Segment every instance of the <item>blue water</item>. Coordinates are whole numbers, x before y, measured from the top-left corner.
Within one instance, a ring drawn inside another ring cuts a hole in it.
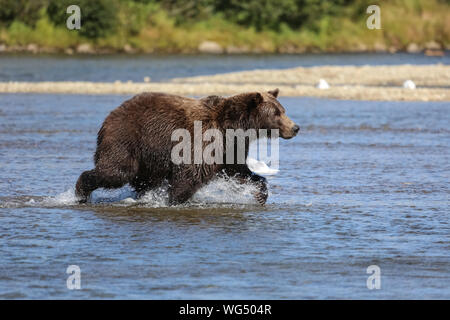
[[[5,54],[0,55],[0,81],[91,81],[98,82],[129,81],[142,82],[145,77],[150,77],[152,81],[162,81],[178,77],[185,77],[257,69],[272,69],[291,68],[301,66],[307,67],[325,65],[387,65],[410,64],[450,64],[450,54],[440,57],[428,57],[421,53],[415,54],[399,53],[395,54],[379,53],[349,53],[347,54],[321,54],[271,55],[106,55],[80,55],[82,56]]]
[[[163,191],[154,191],[138,202],[129,188],[113,191],[99,190],[94,193],[94,203],[79,206],[74,200],[73,187],[80,173],[93,167],[92,159],[97,131],[106,115],[129,96],[103,96],[24,94],[0,94],[0,298],[167,298],[171,299],[220,298],[251,298],[274,299],[287,298],[450,299],[450,235],[449,212],[450,138],[450,108],[449,103],[340,101],[308,98],[280,98],[291,118],[301,126],[301,134],[293,139],[280,141],[280,173],[269,178],[270,197],[265,208],[255,204],[246,188],[219,181],[201,190],[192,202],[184,206],[170,208],[165,205]],[[68,265],[78,265],[81,269],[81,290],[69,290],[66,286]],[[369,290],[366,286],[368,265],[378,265],[381,270],[381,289]]]

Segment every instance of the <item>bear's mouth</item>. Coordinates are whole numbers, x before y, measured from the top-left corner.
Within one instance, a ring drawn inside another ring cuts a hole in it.
[[[291,132],[288,134],[286,134],[282,132],[280,132],[280,137],[287,140],[290,139],[291,139],[299,134],[297,133],[299,132]]]
[[[280,132],[281,137],[285,139],[290,139],[294,137],[299,133],[300,129],[300,127],[296,124],[294,124],[289,130],[283,131]],[[287,134],[285,133],[288,132]]]

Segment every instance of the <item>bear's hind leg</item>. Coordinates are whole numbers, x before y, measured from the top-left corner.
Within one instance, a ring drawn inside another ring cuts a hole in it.
[[[128,183],[128,179],[124,176],[119,174],[113,175],[107,175],[100,173],[94,169],[95,170],[86,171],[81,174],[77,182],[76,187],[76,195],[79,199],[80,203],[85,203],[93,191],[99,188],[111,189],[116,188],[120,188]]]
[[[194,188],[188,183],[178,183],[175,185],[171,185],[169,188],[169,204],[171,205],[175,205],[184,203],[188,201],[194,194],[198,189],[199,188]]]
[[[174,173],[169,181],[169,204],[172,205],[181,204],[186,202],[201,188],[202,184],[199,174],[195,170],[194,168],[185,168],[183,169],[179,169]]]
[[[75,190],[75,194],[77,198],[78,198],[80,203],[82,203],[86,202],[92,192],[93,191],[98,188],[97,183],[97,175],[95,171],[96,170],[90,170],[82,173],[78,179],[76,185]]]
[[[131,186],[135,191],[138,199],[142,197],[149,191],[156,188],[162,184],[162,181],[157,180],[153,179],[143,179],[135,178],[130,184]]]

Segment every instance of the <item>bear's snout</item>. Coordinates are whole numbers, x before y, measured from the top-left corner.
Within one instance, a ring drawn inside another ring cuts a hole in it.
[[[286,130],[280,130],[281,136],[282,138],[286,139],[290,139],[294,137],[299,133],[300,129],[300,127],[296,124],[294,122],[293,126],[284,129]]]
[[[280,127],[280,136],[285,139],[290,139],[294,137],[299,133],[300,127],[289,118],[285,115],[283,116],[282,117],[282,124]]]

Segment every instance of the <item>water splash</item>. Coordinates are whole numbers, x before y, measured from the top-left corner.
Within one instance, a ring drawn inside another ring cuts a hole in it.
[[[196,192],[192,198],[187,203],[177,206],[180,207],[219,205],[251,204],[258,204],[254,199],[253,193],[257,191],[255,186],[248,184],[241,184],[236,179],[230,178],[222,178],[213,180]],[[126,199],[121,203],[129,203],[147,207],[169,207],[168,186],[167,184],[156,189],[149,191],[142,197],[136,200],[134,199]]]
[[[257,202],[253,195],[257,190],[255,186],[250,184],[241,184],[236,179],[230,178],[225,179],[217,179],[212,181],[197,192],[192,199],[192,202],[197,202],[202,204],[215,203],[223,204],[227,203],[232,204],[256,204]]]
[[[257,191],[255,186],[248,184],[241,184],[236,179],[228,178],[215,179],[200,189],[188,202],[178,206],[181,207],[219,205],[252,204],[257,204],[253,194]],[[161,208],[169,206],[168,188],[168,183],[158,188],[150,191],[139,198],[130,186],[112,190],[101,189],[95,190],[92,194],[88,205],[97,205],[106,204],[114,206],[136,206],[154,208]],[[4,208],[15,207],[57,207],[78,206],[79,204],[73,186],[67,190],[55,196],[42,197],[32,196],[12,198],[0,202],[0,207]]]
[[[64,192],[57,195],[53,197],[46,197],[41,201],[35,201],[34,200],[33,205],[37,206],[38,205],[47,207],[58,206],[67,206],[74,205],[78,204],[77,199],[75,195],[75,191],[73,187]]]

